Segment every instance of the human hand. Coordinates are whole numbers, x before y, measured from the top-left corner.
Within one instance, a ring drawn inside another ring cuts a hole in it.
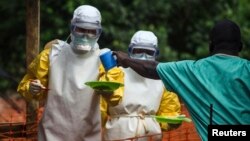
[[[102,90],[99,91],[95,90],[95,94],[97,94],[101,96],[108,104],[109,105],[113,107],[114,106],[118,105],[120,101],[121,98],[117,95],[116,95],[114,91],[100,91]]]
[[[36,79],[37,80],[32,80],[30,83],[29,87],[29,91],[32,95],[36,95],[41,92],[41,91],[46,89],[46,87],[45,87],[41,84],[40,80]]]
[[[102,95],[104,97],[108,98],[115,92],[111,91],[105,91],[99,90],[95,90],[95,94]]]
[[[120,51],[113,51],[113,55],[114,55],[117,61],[117,66],[121,66],[125,68],[129,67],[125,64],[127,64],[126,60],[130,58],[129,57],[128,54]]]

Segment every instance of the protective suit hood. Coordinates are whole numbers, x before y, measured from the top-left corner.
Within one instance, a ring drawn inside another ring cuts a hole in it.
[[[128,51],[131,58],[145,60],[155,60],[156,56],[159,54],[158,45],[158,40],[154,33],[150,31],[146,31],[140,30],[135,33],[131,39],[131,40]]]
[[[83,5],[81,6],[80,6],[76,9],[75,9],[72,20],[71,19],[71,24],[76,26],[79,27],[87,29],[101,29],[101,15],[98,9],[92,6],[88,5]]]

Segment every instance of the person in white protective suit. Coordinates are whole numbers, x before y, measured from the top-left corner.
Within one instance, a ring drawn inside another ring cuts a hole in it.
[[[99,67],[100,63],[99,58],[99,46],[97,42],[100,36],[102,30],[101,23],[101,15],[98,9],[89,5],[82,5],[75,9],[71,23],[70,29],[71,31],[71,42],[68,44],[67,42],[60,40],[55,40],[50,43],[51,47],[46,47],[35,59],[28,67],[28,71],[20,83],[17,91],[28,100],[32,99],[45,100],[44,112],[38,127],[38,141],[101,141],[101,124],[100,101],[100,96],[94,93],[92,89],[84,84],[85,82],[98,80],[99,74]]]
[[[115,93],[122,93],[123,97],[119,104],[114,106],[109,104],[102,100],[101,103],[101,108],[104,132],[104,140],[124,140],[137,139],[140,141],[147,141],[151,135],[154,141],[161,141],[162,137],[161,132],[171,130],[178,128],[181,124],[171,124],[163,123],[159,124],[151,115],[172,116],[179,116],[181,111],[180,101],[175,93],[170,92],[166,90],[162,82],[163,81],[145,78],[136,73],[135,71],[130,68],[117,67],[112,69],[108,73],[109,79],[117,82],[124,83],[124,87],[122,87],[115,91]],[[155,60],[158,54],[159,54],[157,37],[150,31],[146,31],[140,30],[135,33],[132,38],[130,43],[128,52],[130,57],[134,59],[149,60]],[[103,76],[101,79],[106,80]]]

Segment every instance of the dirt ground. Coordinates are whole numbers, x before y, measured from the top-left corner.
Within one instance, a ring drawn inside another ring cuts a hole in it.
[[[12,90],[8,91],[3,95],[1,92],[0,103],[0,125],[4,123],[8,123],[10,127],[15,123],[24,123],[25,125],[26,119],[26,101],[16,92]],[[191,123],[183,122],[183,123],[178,129],[168,132],[163,132],[163,141],[200,141],[199,137],[194,127],[193,123]],[[13,138],[9,137],[11,138],[6,138],[6,141],[25,141],[28,139],[18,138]],[[184,114],[188,117],[190,117],[188,112],[183,103],[182,106],[182,114]],[[38,117],[41,117],[42,111],[40,108]],[[0,138],[1,136],[2,132],[1,134],[0,132]],[[4,141],[4,139],[0,140],[2,141],[3,140]]]

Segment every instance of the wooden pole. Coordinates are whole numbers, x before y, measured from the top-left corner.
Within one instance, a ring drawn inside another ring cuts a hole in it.
[[[40,0],[26,0],[26,65],[28,66],[32,61],[38,54],[39,53],[40,37]],[[26,134],[28,139],[32,139],[30,138],[37,140],[37,110],[39,106],[39,103],[35,101],[29,101],[31,102],[27,102],[26,116],[27,114],[26,121],[27,125],[26,128],[27,134]]]

